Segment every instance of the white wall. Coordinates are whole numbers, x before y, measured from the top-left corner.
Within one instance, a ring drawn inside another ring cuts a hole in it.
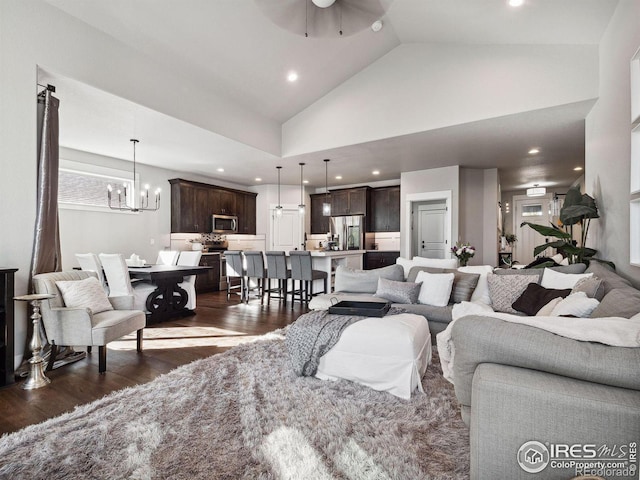
[[[411,236],[411,226],[407,224],[407,196],[414,194],[445,191],[451,191],[452,199],[452,215],[451,219],[452,223],[452,239],[458,239],[459,198],[460,191],[459,170],[459,166],[454,166],[409,172],[401,173],[401,257],[411,256],[411,253],[406,250],[407,236]]]
[[[392,137],[590,99],[597,97],[598,46],[495,46],[402,44],[283,124],[282,155],[288,156]]]
[[[629,219],[630,179],[630,100],[629,61],[640,45],[640,2],[636,0],[621,0],[601,41],[600,48],[600,82],[599,99],[586,119],[585,190],[597,200],[601,218],[592,222],[588,243],[598,250],[598,256],[614,262],[619,272],[633,280],[640,287],[640,268],[630,266],[630,223]]]

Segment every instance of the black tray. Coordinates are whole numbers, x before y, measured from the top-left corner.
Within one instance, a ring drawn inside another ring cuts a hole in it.
[[[391,306],[390,302],[383,303],[379,302],[353,301],[341,301],[329,307],[328,311],[330,314],[347,315],[355,315],[371,317],[384,317],[389,310]]]

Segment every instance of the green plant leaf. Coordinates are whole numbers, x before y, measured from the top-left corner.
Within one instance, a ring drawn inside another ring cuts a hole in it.
[[[537,232],[544,236],[558,238],[571,239],[571,235],[564,231],[557,228],[549,227],[546,226],[528,222],[522,222],[520,226],[522,227],[527,225],[533,229]]]
[[[574,186],[569,189],[566,194],[563,204],[563,208],[568,207],[582,203],[582,194],[579,186]]]
[[[561,248],[566,250],[566,247],[570,247],[575,248],[571,244],[566,242],[562,240],[557,240],[559,241],[550,242],[539,245],[534,248],[534,256],[538,255],[548,248]]]

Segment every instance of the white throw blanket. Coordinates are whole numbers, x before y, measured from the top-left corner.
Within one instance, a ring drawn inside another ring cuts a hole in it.
[[[457,319],[471,315],[488,316],[497,318],[505,321],[527,325],[545,330],[564,337],[581,341],[598,342],[607,345],[622,347],[640,347],[640,321],[633,319],[628,319],[617,317],[595,318],[584,318],[537,316],[521,316],[494,312],[491,307],[482,303],[466,302],[454,305],[452,312],[453,320],[445,330],[436,335],[437,346],[444,377],[453,384],[453,365],[455,354],[454,346],[451,337],[452,328]]]

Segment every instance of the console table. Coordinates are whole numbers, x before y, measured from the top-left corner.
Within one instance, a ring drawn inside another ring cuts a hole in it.
[[[18,268],[0,268],[0,387],[9,385],[14,383],[14,320],[14,275]]]

